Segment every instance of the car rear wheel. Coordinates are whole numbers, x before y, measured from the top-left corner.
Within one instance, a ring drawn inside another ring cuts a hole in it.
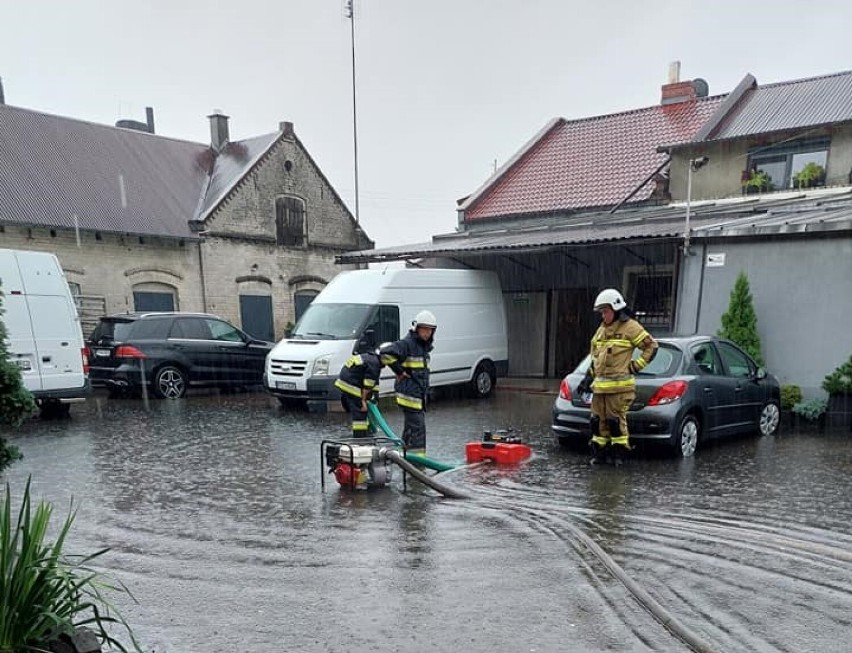
[[[474,396],[478,398],[484,398],[490,395],[496,382],[496,375],[493,364],[488,361],[482,361],[476,368],[471,383],[471,390]]]
[[[777,404],[773,402],[768,402],[763,408],[760,415],[759,426],[759,431],[761,435],[766,436],[774,434],[778,429],[780,421],[780,410]]]
[[[679,456],[684,458],[693,456],[698,446],[700,434],[700,426],[698,421],[694,415],[686,415],[681,421],[678,427],[675,446]]]
[[[185,396],[187,389],[187,381],[185,373],[179,368],[175,366],[167,365],[158,369],[154,377],[153,388],[153,392],[157,397],[165,399],[178,399]]]

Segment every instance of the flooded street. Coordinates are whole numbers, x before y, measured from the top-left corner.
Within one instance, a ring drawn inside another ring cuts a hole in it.
[[[312,651],[690,651],[611,572],[576,533],[589,535],[634,582],[714,651],[847,652],[852,615],[852,443],[848,438],[801,434],[727,441],[683,462],[650,452],[620,468],[589,468],[584,453],[560,450],[549,432],[553,394],[499,390],[491,400],[446,399],[432,404],[427,414],[429,456],[445,461],[462,461],[466,442],[480,439],[483,429],[515,428],[534,449],[534,458],[517,468],[473,467],[440,475],[473,495],[471,500],[448,500],[412,480],[404,493],[399,469],[389,489],[353,493],[340,490],[330,475],[321,489],[320,441],[347,436],[347,416],[285,412],[265,394],[200,395],[177,401],[108,400],[98,394],[64,421],[30,422],[11,440],[26,456],[4,475],[18,494],[31,473],[35,496],[53,501],[58,523],[72,498],[80,508],[66,551],[85,554],[110,546],[100,565],[133,592],[138,604],[119,594],[113,597],[146,650],[158,653]],[[401,432],[401,415],[392,407],[383,409],[391,427]]]

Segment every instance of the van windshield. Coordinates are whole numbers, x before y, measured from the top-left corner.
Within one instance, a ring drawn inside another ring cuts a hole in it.
[[[291,334],[291,338],[342,340],[354,339],[360,335],[364,325],[374,306],[363,304],[334,303],[334,304],[312,303],[299,320]]]

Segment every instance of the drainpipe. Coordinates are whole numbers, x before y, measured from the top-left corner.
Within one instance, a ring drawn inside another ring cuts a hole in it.
[[[206,287],[203,252],[204,238],[198,241],[198,249],[199,267],[201,288],[202,308],[202,312],[207,313],[208,311],[207,304]]]

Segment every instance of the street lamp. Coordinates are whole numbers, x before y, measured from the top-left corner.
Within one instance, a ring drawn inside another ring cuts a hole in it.
[[[692,174],[698,170],[709,162],[709,157],[704,156],[695,158],[689,160],[688,168],[687,187],[686,214],[685,224],[684,243],[683,247],[684,255],[688,256],[690,252],[689,248],[690,244],[690,224],[691,206],[692,184]]]

